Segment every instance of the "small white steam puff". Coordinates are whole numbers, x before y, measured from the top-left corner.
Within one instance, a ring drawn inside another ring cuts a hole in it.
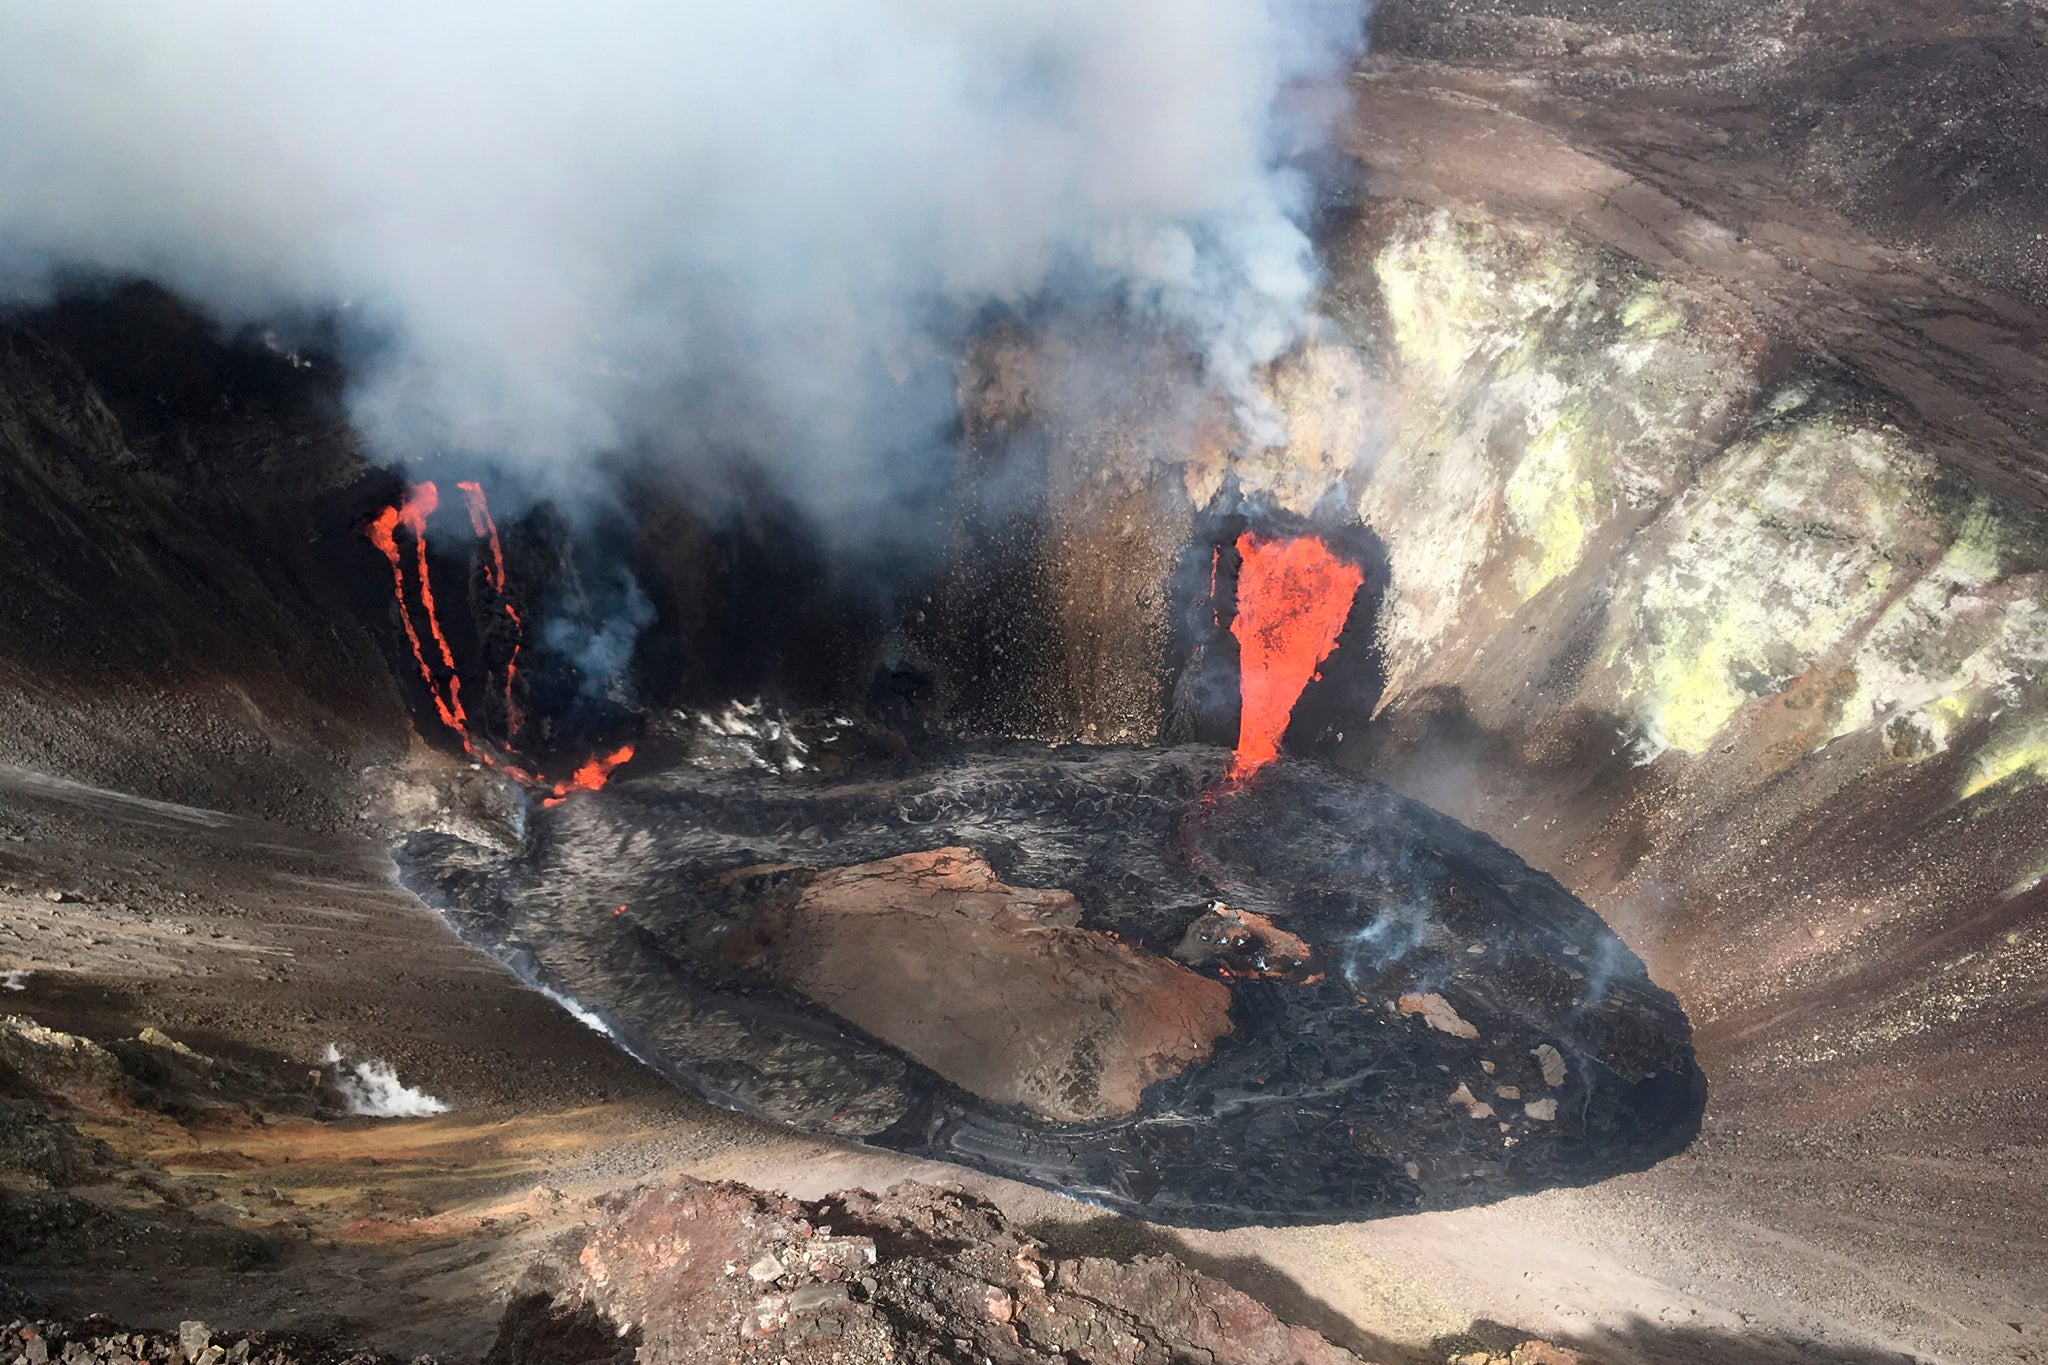
[[[389,1118],[413,1118],[431,1116],[449,1112],[451,1105],[399,1080],[393,1067],[384,1060],[374,1058],[349,1065],[337,1045],[329,1044],[323,1058],[333,1085],[342,1097],[347,1113],[354,1116]]]

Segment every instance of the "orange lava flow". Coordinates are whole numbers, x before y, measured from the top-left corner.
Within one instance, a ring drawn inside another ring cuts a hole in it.
[[[490,554],[486,576],[512,628],[512,648],[504,670],[503,689],[505,701],[508,738],[517,737],[524,724],[524,713],[513,698],[520,654],[523,648],[523,620],[506,595],[506,572],[501,540],[481,484],[465,480],[456,485],[464,496],[472,528],[476,535],[487,542]]]
[[[1295,704],[1323,661],[1332,653],[1365,576],[1358,567],[1334,555],[1319,538],[1308,536],[1266,540],[1246,531],[1236,541],[1242,562],[1237,583],[1237,611],[1231,629],[1239,643],[1241,711],[1239,738],[1230,777],[1241,782],[1277,756]]]
[[[411,489],[398,511],[399,521],[412,532],[415,543],[419,595],[431,636],[437,647],[440,658],[449,675],[447,681],[447,711],[453,713],[456,729],[466,732],[466,714],[460,699],[460,680],[451,648],[441,628],[432,588],[425,533],[426,521],[439,507],[438,491],[435,484],[426,482]]]
[[[543,807],[551,807],[558,804],[572,792],[578,790],[596,790],[605,785],[614,769],[628,761],[634,756],[634,747],[626,744],[609,754],[594,756],[573,772],[569,778],[555,784],[551,795],[543,799]]]
[[[634,757],[632,745],[587,760],[566,780],[550,785],[544,778],[481,747],[473,739],[460,697],[460,682],[453,652],[440,625],[432,586],[426,534],[427,522],[440,505],[436,484],[424,482],[409,489],[399,505],[383,509],[365,526],[365,533],[390,564],[402,628],[440,720],[456,735],[465,753],[527,787],[549,790],[543,806],[554,806],[573,791],[601,789],[614,770]],[[523,644],[523,620],[506,595],[506,572],[501,540],[480,483],[464,482],[457,485],[464,495],[473,532],[491,552],[485,575],[514,630],[514,642],[504,679],[509,739],[525,722],[512,696],[519,654]],[[404,562],[396,534],[402,525],[414,540],[418,597],[431,639],[447,674],[445,684],[436,674],[409,602]]]
[[[457,689],[453,687],[445,698],[428,661],[407,600],[402,559],[396,540],[396,529],[402,524],[412,531],[420,546],[419,568],[423,584],[422,598],[431,617],[432,609],[431,587],[425,586],[426,567],[423,533],[425,521],[439,501],[434,485],[428,482],[410,491],[402,505],[385,509],[366,527],[366,533],[391,565],[402,626],[414,657],[441,720],[462,739],[466,751],[470,746]],[[433,631],[439,637],[438,624]]]

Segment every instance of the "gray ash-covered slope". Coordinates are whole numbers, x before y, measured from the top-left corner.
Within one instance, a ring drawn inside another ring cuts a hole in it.
[[[676,768],[537,811],[516,856],[423,831],[399,850],[405,880],[473,942],[598,1020],[629,1050],[691,1091],[772,1120],[1038,1183],[1160,1222],[1204,1226],[1331,1221],[1464,1205],[1641,1169],[1683,1148],[1698,1130],[1705,1092],[1684,1013],[1594,912],[1490,839],[1368,780],[1313,762],[1283,760],[1238,789],[1218,786],[1228,755],[1202,746],[1162,750],[1007,746],[954,753],[864,777],[807,783],[756,772]]]

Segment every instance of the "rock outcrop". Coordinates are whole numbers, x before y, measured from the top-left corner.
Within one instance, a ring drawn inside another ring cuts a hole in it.
[[[976,851],[954,846],[830,870],[809,881],[791,905],[764,914],[761,934],[772,975],[789,982],[818,1004],[923,1062],[951,1081],[998,1103],[1016,1104],[1054,1122],[1081,1122],[1131,1113],[1147,1087],[1209,1057],[1216,1040],[1230,1032],[1230,991],[1219,982],[1080,924],[1082,906],[1069,891],[1008,887]]]
[[[854,1190],[811,1202],[782,1199],[737,1185],[685,1181],[607,1199],[597,1224],[542,1267],[508,1314],[489,1365],[583,1365],[584,1361],[637,1359],[639,1365],[707,1365],[756,1357],[796,1365],[910,1365],[967,1360],[1010,1365],[1062,1360],[1072,1365],[1162,1365],[1195,1358],[1217,1365],[1361,1365],[1360,1358],[1305,1328],[1288,1326],[1251,1297],[1170,1257],[1063,1257],[1009,1224],[990,1203],[954,1190],[909,1182],[880,1195]]]

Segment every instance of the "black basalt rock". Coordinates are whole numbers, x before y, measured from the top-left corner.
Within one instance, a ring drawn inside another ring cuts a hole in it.
[[[1228,754],[1205,746],[1155,750],[1010,746],[956,752],[870,776],[806,783],[755,771],[676,770],[632,778],[534,815],[523,850],[510,857],[435,833],[414,834],[397,854],[405,881],[473,943],[599,1022],[629,1051],[689,1091],[777,1122],[1026,1180],[1157,1222],[1203,1227],[1328,1222],[1474,1204],[1642,1169],[1684,1148],[1698,1131],[1706,1091],[1682,1008],[1594,912],[1497,843],[1372,781],[1316,763],[1283,759],[1240,788],[1220,785]],[[775,982],[736,968],[723,946],[746,912],[732,889],[736,868],[839,868],[943,846],[974,849],[1013,887],[1065,888],[1081,901],[1083,929],[1112,931],[1134,949],[1182,960],[1229,986],[1231,1030],[1208,1057],[1145,1089],[1135,1113],[1065,1125],[978,1097]],[[1189,954],[1215,901],[1308,945],[1308,961],[1264,957],[1257,943]]]

